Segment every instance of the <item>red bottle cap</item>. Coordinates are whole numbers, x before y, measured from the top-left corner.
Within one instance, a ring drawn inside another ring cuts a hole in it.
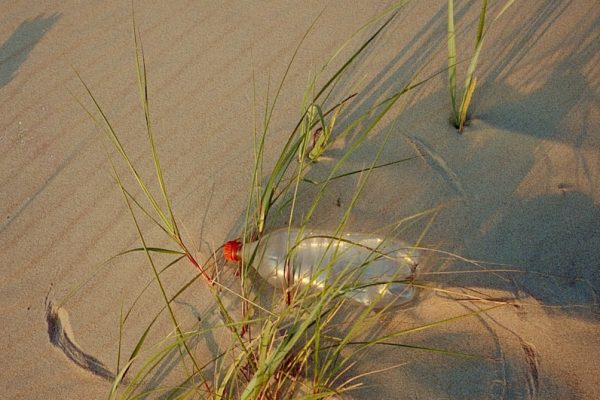
[[[239,261],[240,259],[240,250],[242,246],[242,245],[239,240],[235,240],[233,241],[229,241],[225,243],[223,251],[224,251],[224,258],[229,261]]]

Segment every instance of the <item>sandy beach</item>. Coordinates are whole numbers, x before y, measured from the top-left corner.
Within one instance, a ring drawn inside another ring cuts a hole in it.
[[[600,5],[595,0],[517,1],[489,27],[477,69],[477,84],[471,107],[471,122],[460,135],[451,125],[447,73],[447,1],[410,1],[342,79],[331,96],[340,99],[355,92],[338,124],[343,125],[412,81],[427,81],[405,95],[347,162],[342,172],[367,168],[376,156],[380,164],[411,157],[411,160],[373,171],[351,214],[348,229],[372,233],[424,210],[440,207],[422,242],[421,276],[440,290],[423,290],[410,306],[387,314],[380,324],[383,332],[472,312],[473,316],[401,337],[402,344],[443,349],[479,355],[474,358],[403,348],[375,347],[351,369],[356,375],[375,369],[390,369],[363,377],[364,387],[347,394],[356,399],[600,399],[597,381],[600,368]],[[94,108],[78,74],[101,105],[141,174],[153,180],[154,168],[145,134],[136,76],[131,3],[118,1],[84,2],[70,1],[6,2],[0,6],[0,254],[0,397],[10,399],[50,399],[107,398],[118,358],[120,309],[129,306],[153,275],[142,253],[105,261],[123,251],[140,246],[138,233],[111,171],[108,154],[115,153],[83,107]],[[241,232],[254,162],[254,118],[263,119],[267,90],[272,99],[297,45],[316,19],[290,69],[273,114],[265,150],[265,173],[271,168],[300,115],[306,82],[356,30],[395,3],[386,1],[229,2],[135,2],[135,19],[143,44],[154,133],[166,184],[183,235],[201,260]],[[321,229],[336,226],[361,179],[358,174],[333,182],[310,222]],[[474,45],[480,2],[455,2],[460,90]],[[174,306],[186,322],[218,323],[219,318],[208,287],[199,280]],[[129,350],[163,304],[154,286],[140,299],[121,341]],[[55,327],[100,364],[108,376],[74,362],[63,342],[51,343]],[[337,142],[310,171],[317,180],[324,177],[352,140],[352,134]],[[194,343],[199,359],[211,360],[225,339],[215,333]],[[326,79],[378,25],[372,25],[357,35],[322,74]],[[188,281],[197,272],[182,262],[164,274],[170,288]],[[161,231],[145,220],[141,225],[151,246],[170,246]],[[60,327],[47,324],[49,303],[61,306]],[[177,371],[176,360],[154,376],[156,386],[168,383],[170,371]],[[403,231],[404,240],[416,241],[428,221]],[[165,318],[149,336],[156,342],[172,328]],[[310,207],[311,190],[299,196],[299,210]],[[489,22],[505,2],[490,2]],[[135,188],[135,180],[124,173],[124,184]],[[168,262],[167,254],[156,256],[162,266]],[[479,263],[460,262],[449,253]]]

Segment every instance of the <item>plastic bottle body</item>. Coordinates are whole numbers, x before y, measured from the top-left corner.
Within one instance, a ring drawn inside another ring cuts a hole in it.
[[[410,283],[414,275],[418,260],[418,253],[405,243],[398,240],[386,239],[368,234],[352,233],[335,236],[328,232],[291,229],[281,229],[264,236],[260,241],[246,244],[242,250],[244,259],[251,262],[260,276],[273,286],[286,289],[295,285],[308,285],[316,289],[323,289],[327,284],[341,289],[345,296],[365,305],[376,303],[375,308],[383,308],[390,304],[399,305],[411,300],[417,291]]]

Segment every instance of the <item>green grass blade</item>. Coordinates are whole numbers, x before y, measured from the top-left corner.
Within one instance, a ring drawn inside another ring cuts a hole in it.
[[[462,131],[467,120],[468,114],[468,108],[472,98],[473,93],[475,89],[477,80],[476,78],[471,78],[473,79],[469,81],[469,85],[465,92],[465,96],[462,102],[461,107],[460,113],[459,132],[463,132]]]
[[[124,323],[129,317],[129,316],[142,296],[150,287],[152,283],[154,283],[155,279],[153,276],[140,291],[130,306],[124,318]],[[159,275],[160,275],[186,257],[180,256],[174,260],[169,263],[159,271]],[[172,297],[171,301],[174,299]]]
[[[499,12],[494,19],[494,21],[495,21],[503,15],[514,2],[514,0],[507,0],[505,3],[505,4],[501,10]]]
[[[454,16],[454,0],[448,0],[448,24],[447,34],[448,56],[448,81],[450,94],[452,122],[456,127],[458,124],[458,111],[456,101],[456,46],[455,39]]]
[[[174,250],[165,248],[153,247],[148,247],[144,248],[142,247],[138,247],[140,248],[135,248],[127,250],[118,254],[117,256],[120,256],[136,252],[143,252],[147,251],[157,253],[167,254],[178,255],[184,255],[186,254],[178,250]]]
[[[432,347],[426,346],[410,345],[406,344],[389,342],[382,341],[375,344],[378,346],[383,346],[396,347],[410,349],[420,350],[433,353],[438,353],[446,355],[463,357],[467,358],[485,360],[489,360],[489,358],[476,354],[464,352]],[[347,344],[353,346],[358,345],[367,346],[372,343],[369,341],[354,341]]]
[[[325,184],[330,181],[346,177],[376,169],[394,165],[404,162],[416,159],[419,157],[417,156],[410,157],[385,163],[376,165],[369,167],[357,170],[352,171],[334,176],[332,177],[328,177],[326,181],[315,181],[308,178],[303,178],[303,181],[310,183],[314,185],[321,185]]]
[[[204,330],[195,330],[195,331],[177,334],[177,337],[172,342],[167,345],[159,346],[158,351],[149,357],[131,379],[126,388],[123,397],[128,399],[133,398],[140,398],[137,395],[132,397],[132,395],[136,390],[144,381],[151,372],[160,366],[162,361],[172,353],[175,350],[188,347],[187,341],[201,334]],[[200,375],[203,385],[207,381]],[[193,373],[195,376],[199,374],[200,369]],[[137,360],[135,358],[129,361],[132,363]],[[129,369],[131,365],[125,366]],[[141,397],[145,397],[143,392]]]
[[[148,92],[147,73],[146,64],[141,39],[136,24],[135,15],[132,4],[132,25],[135,48],[136,72],[139,88],[140,98],[144,112],[147,136],[150,145],[157,178],[163,198],[169,214],[170,220],[164,223],[171,228],[173,236],[179,238],[179,231],[173,213],[170,201],[168,197],[156,146],[155,144],[150,112]]]
[[[474,74],[483,45],[485,20],[487,5],[487,0],[483,0],[480,15],[476,39],[475,51],[467,70],[463,94],[458,117],[456,126],[461,133],[467,118],[468,109],[475,87],[475,83]]]
[[[125,375],[131,366],[134,360],[130,360],[124,367],[121,371],[119,371],[114,380],[111,386],[111,388],[108,397],[110,399],[114,399],[116,395],[117,391],[119,387],[123,381]]]
[[[457,321],[482,314],[484,314],[497,308],[507,306],[507,303],[502,303],[483,309],[462,314],[425,324],[410,328],[405,329],[386,335],[381,336],[378,338],[363,345],[363,347],[369,347],[389,340],[395,337],[403,336],[421,331],[430,329],[444,325],[448,323]]]
[[[290,151],[286,151],[294,134],[293,132],[284,148],[283,155],[277,162],[269,179],[261,197],[260,204],[260,208],[258,218],[258,233],[263,233],[266,215],[271,204],[272,197],[277,183],[283,175],[291,162],[290,156]],[[277,89],[271,106],[267,106],[265,113],[265,118],[263,130],[263,140],[265,138],[271,119],[276,107],[279,96],[295,59],[300,49],[306,38],[320,17],[323,11],[321,11],[313,21],[300,40],[295,49],[283,75],[280,83]]]
[[[84,280],[79,284],[68,291],[58,304],[57,308],[62,308],[79,290],[88,284],[109,266],[111,262],[120,257],[129,254],[137,252],[144,251],[144,248],[137,248],[133,249],[128,249],[110,257],[96,266],[91,274]],[[160,252],[170,254],[181,254],[180,252],[172,250],[150,247],[147,251],[156,252]]]
[[[321,96],[340,76],[359,56],[366,49],[370,46],[373,42],[395,18],[399,9],[405,5],[409,1],[402,1],[391,7],[380,15],[367,22],[353,34],[351,38],[339,48],[330,61],[331,62],[343,48],[345,48],[352,38],[357,34],[373,24],[391,13],[392,15],[373,33],[331,77],[322,87],[315,97],[315,101],[319,99]],[[327,66],[329,62],[324,65]]]
[[[119,323],[119,332],[118,345],[117,358],[116,367],[116,371],[120,371],[121,355],[122,351],[123,335],[124,320],[123,313],[123,305],[122,303],[120,308]]]
[[[155,211],[162,221],[165,221],[169,231],[172,232],[173,230],[168,219],[149,190],[147,186],[134,166],[123,146],[111,123],[88,86],[77,71],[75,70],[76,74],[101,117],[106,128],[102,129],[98,122],[88,110],[84,106],[84,109],[92,118],[97,125],[99,127],[107,133],[109,138],[118,152],[126,163],[135,179],[138,184],[151,204]]]
[[[285,173],[288,169],[304,138],[298,138],[296,135],[306,115],[302,115],[284,147],[264,190],[259,203],[260,208],[258,214],[258,225],[257,229],[259,233],[263,232],[268,214],[270,209],[274,203],[275,193],[279,184]],[[313,102],[319,99],[326,91],[341,75],[358,57],[383,31],[391,22],[395,18],[397,9],[406,3],[405,0],[398,5],[392,8],[393,13],[352,55],[333,75],[322,87],[314,97]],[[382,15],[373,20],[364,25],[360,30],[381,19]],[[390,11],[386,11],[383,15],[389,15]]]
[[[132,207],[128,197],[123,190],[123,184],[114,166],[111,162],[115,176],[116,176],[124,198],[137,231],[153,273],[159,287],[162,298],[169,313],[174,328],[179,336],[182,336],[180,326],[176,318],[165,289],[153,259],[146,243],[146,241]],[[190,359],[198,371],[201,370],[194,356],[184,341],[182,342],[183,346]]]
[[[476,83],[476,79],[474,75],[483,46],[486,33],[485,24],[487,8],[487,0],[483,0],[480,15],[478,26],[475,49],[468,68],[465,81],[463,95],[460,108],[460,114],[456,124],[455,125],[461,132],[463,128],[468,114],[468,108],[472,98]],[[515,0],[507,0],[499,12],[495,17],[490,25],[503,15],[513,3]]]
[[[477,34],[476,43],[478,43],[482,40],[484,29],[485,23],[485,19],[487,7],[487,0],[482,0],[482,6],[481,8],[479,20]]]

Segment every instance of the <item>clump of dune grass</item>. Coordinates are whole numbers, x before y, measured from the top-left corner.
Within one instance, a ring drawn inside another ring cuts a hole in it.
[[[468,122],[469,114],[469,107],[476,87],[477,81],[475,74],[485,37],[490,27],[512,4],[515,0],[507,0],[501,9],[494,18],[492,22],[486,27],[487,0],[482,0],[477,29],[474,50],[469,63],[461,96],[457,91],[457,80],[456,76],[457,56],[457,49],[455,37],[454,12],[454,0],[448,0],[448,20],[447,24],[448,60],[448,81],[450,93],[451,113],[451,122],[461,133]],[[460,101],[457,99],[460,95]],[[459,46],[463,48],[466,46]]]
[[[119,340],[116,372],[109,398],[136,399],[151,396],[166,398],[251,399],[329,398],[343,395],[360,387],[364,376],[403,366],[402,361],[391,367],[366,373],[352,373],[353,368],[370,348],[381,345],[466,357],[477,356],[434,347],[405,345],[394,340],[401,337],[486,312],[503,304],[392,332],[374,330],[387,307],[377,308],[377,303],[364,307],[350,306],[344,292],[355,288],[356,280],[343,276],[317,293],[304,286],[290,286],[284,294],[274,289],[265,298],[255,294],[264,289],[255,279],[250,260],[241,260],[238,288],[232,288],[217,278],[215,271],[226,269],[221,259],[211,254],[201,261],[190,250],[182,238],[164,180],[154,136],[149,103],[143,47],[133,18],[136,67],[141,102],[145,118],[146,135],[158,185],[158,194],[153,193],[129,156],[118,134],[93,94],[82,80],[85,89],[94,106],[88,113],[112,144],[121,162],[121,169],[116,160],[110,159],[112,173],[136,228],[142,246],[123,253],[140,252],[144,254],[154,277],[138,295],[138,299],[153,284],[157,285],[163,308],[154,314],[128,354]],[[331,182],[358,175],[358,182],[346,208],[334,231],[340,235],[346,230],[349,218],[373,170],[407,162],[410,158],[384,163],[378,161],[386,140],[368,167],[357,171],[341,172],[350,156],[360,149],[365,140],[375,132],[388,136],[395,130],[389,129],[382,133],[380,123],[406,93],[429,81],[433,76],[419,78],[419,70],[406,85],[340,127],[335,123],[344,113],[345,107],[357,94],[351,91],[334,100],[332,91],[349,68],[395,19],[397,11],[407,2],[401,2],[365,24],[356,34],[379,24],[375,30],[323,84],[319,84],[319,73],[308,83],[297,122],[271,170],[262,177],[265,142],[280,93],[303,38],[294,53],[271,102],[267,102],[262,124],[255,123],[254,169],[250,180],[245,222],[239,236],[243,242],[259,240],[277,224],[272,216],[274,209],[286,216],[288,226],[306,228]],[[184,327],[171,304],[198,279],[203,280],[212,295],[221,322],[207,327]],[[331,144],[352,132],[353,138],[330,168],[325,179],[317,181],[308,177],[311,166],[327,153]],[[172,355],[177,356],[186,373],[178,384],[162,388],[149,385],[154,375]],[[229,340],[213,359],[199,359],[192,344],[211,331],[218,331]],[[161,276],[164,270],[180,265],[184,259],[197,270],[197,276],[179,288],[167,288]],[[440,208],[434,208],[393,222],[392,235],[398,235],[406,226],[420,221],[424,223],[423,232],[413,245],[418,248]],[[153,247],[148,243],[139,218],[150,220],[171,240],[172,248]],[[164,312],[172,322],[172,332],[159,343],[148,343],[149,333]],[[141,190],[143,199],[136,198],[123,182],[123,168],[131,175]],[[299,215],[296,208],[307,184],[314,189],[308,208]],[[120,337],[127,334],[128,319],[137,302],[137,298],[130,307],[122,310],[119,327]],[[173,256],[172,260],[164,266],[157,265],[156,254]],[[227,305],[226,297],[237,299],[235,309]],[[413,284],[426,289],[429,284],[415,280]],[[332,265],[325,263],[317,267],[325,271]]]

